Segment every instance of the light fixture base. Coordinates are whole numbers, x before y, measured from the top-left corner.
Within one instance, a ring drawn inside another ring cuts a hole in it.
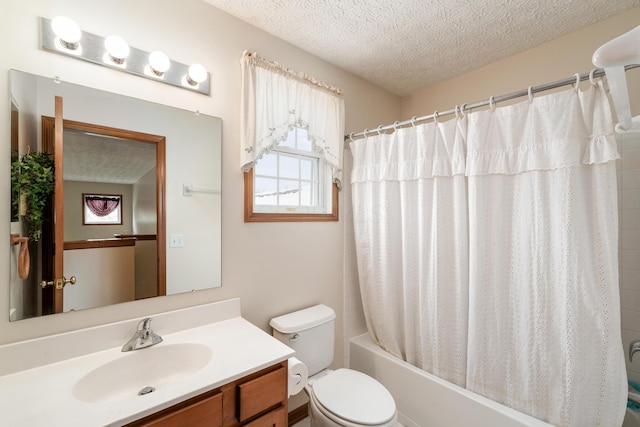
[[[81,30],[81,36],[80,41],[81,51],[66,49],[60,44],[56,42],[56,36],[51,27],[51,19],[41,17],[41,47],[45,50],[94,63],[103,66],[135,75],[159,82],[169,84],[183,89],[208,95],[210,94],[210,75],[207,71],[206,79],[195,86],[185,83],[184,77],[189,71],[189,66],[169,59],[170,63],[170,68],[159,77],[145,71],[149,64],[149,52],[132,47],[123,65],[104,58],[109,58],[104,46],[105,38]]]

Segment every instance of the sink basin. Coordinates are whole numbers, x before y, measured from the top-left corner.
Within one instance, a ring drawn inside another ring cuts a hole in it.
[[[102,402],[128,398],[136,398],[143,389],[148,393],[150,387],[156,390],[186,378],[196,373],[208,364],[212,356],[212,352],[210,348],[204,345],[195,343],[181,343],[177,344],[161,344],[143,349],[124,353],[118,358],[94,369],[82,377],[75,385],[72,392],[74,397],[85,402]]]

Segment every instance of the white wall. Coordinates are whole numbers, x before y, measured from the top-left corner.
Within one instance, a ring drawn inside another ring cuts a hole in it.
[[[638,278],[640,274],[640,135],[624,135],[619,137],[619,148],[622,158],[618,163],[618,192],[620,237],[619,241],[620,259],[620,281],[622,320],[622,334],[625,347],[625,354],[628,354],[628,347],[631,340],[640,339],[640,282]],[[640,357],[636,354],[633,364],[627,359],[627,370],[629,379],[640,383]]]
[[[5,43],[0,61],[0,100],[0,122],[8,124],[10,119],[7,70],[11,68],[47,76],[58,76],[64,80],[223,118],[222,237],[222,288],[134,302],[107,307],[9,323],[7,298],[0,298],[0,344],[31,338],[233,297],[241,297],[244,317],[268,331],[268,321],[273,316],[320,302],[332,306],[338,313],[336,363],[341,364],[343,314],[343,221],[332,223],[309,223],[247,224],[243,222],[243,176],[239,169],[240,58],[244,50],[255,51],[292,69],[303,71],[342,89],[345,95],[347,133],[379,123],[392,123],[400,116],[401,106],[399,98],[218,10],[200,0],[135,0],[97,0],[89,3],[81,0],[31,0],[27,2],[1,0],[0,26],[5,34],[11,34],[11,43]],[[212,96],[205,96],[44,51],[39,49],[38,16],[51,17],[65,14],[76,20],[83,30],[104,36],[114,33],[121,35],[133,46],[148,51],[161,48],[173,59],[185,63],[200,61],[212,74]],[[0,245],[0,279],[0,294],[8,295],[9,247]],[[0,205],[0,229],[6,236],[9,232],[9,203]],[[4,134],[0,156],[9,162],[9,131],[7,125],[0,128]],[[0,200],[9,200],[9,178],[0,179]],[[185,159],[193,155],[186,140],[181,154]],[[180,280],[179,275],[168,276],[168,282]],[[341,194],[341,218],[345,211]],[[203,245],[202,252],[211,250]]]

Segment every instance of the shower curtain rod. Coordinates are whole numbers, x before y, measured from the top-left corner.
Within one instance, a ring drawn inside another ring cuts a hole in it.
[[[373,134],[410,126],[414,126],[433,119],[437,117],[454,114],[458,111],[472,110],[473,109],[510,100],[528,95],[545,91],[576,83],[578,79],[581,81],[589,79],[591,77],[601,77],[605,75],[605,70],[601,68],[597,68],[588,73],[577,74],[571,77],[553,82],[531,87],[526,89],[468,104],[463,104],[453,109],[442,111],[438,111],[430,115],[419,117],[415,116],[411,119],[403,121],[398,121],[393,124],[384,126],[379,126],[373,129],[366,129],[360,132],[355,132],[344,136],[344,141],[364,138]],[[640,64],[634,64],[625,66],[625,71],[640,67]]]

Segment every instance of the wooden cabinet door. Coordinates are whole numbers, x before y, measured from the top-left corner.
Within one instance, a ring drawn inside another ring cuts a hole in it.
[[[222,394],[218,393],[193,404],[171,412],[149,421],[141,423],[140,426],[149,427],[222,427]]]
[[[266,414],[251,422],[244,425],[244,427],[287,427],[288,424],[286,407],[282,406],[281,407]]]
[[[287,383],[286,376],[288,371],[284,368],[280,368],[276,370],[244,383],[238,386],[239,418],[239,422],[244,422],[263,411],[276,406],[287,399]]]

